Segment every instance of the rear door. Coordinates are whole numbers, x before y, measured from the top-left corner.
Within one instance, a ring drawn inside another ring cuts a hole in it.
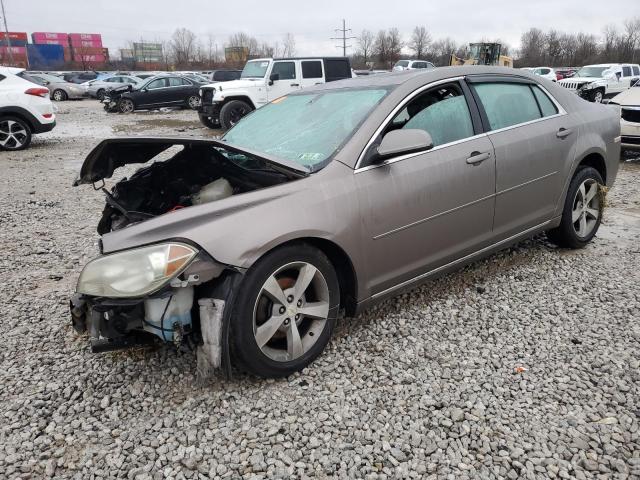
[[[548,93],[536,83],[516,77],[472,77],[468,78],[481,111],[486,130],[495,150],[496,170],[496,192],[494,232],[498,241],[544,223],[552,218],[558,204],[563,186],[575,154],[575,147],[579,132],[579,122],[574,116],[568,115]]]
[[[362,215],[362,225],[369,240],[363,248],[370,259],[368,276],[370,282],[367,286],[375,294],[380,294],[400,283],[406,282],[477,250],[489,244],[494,213],[495,165],[492,144],[483,133],[475,105],[465,94],[465,86],[456,80],[418,90],[405,99],[391,119],[374,139],[356,168],[355,178]],[[435,147],[429,151],[398,156],[379,164],[369,164],[368,157],[387,132],[402,128],[409,129],[423,129],[431,135]]]
[[[300,60],[301,72],[300,87],[303,88],[324,83],[324,78],[323,65],[321,60]]]

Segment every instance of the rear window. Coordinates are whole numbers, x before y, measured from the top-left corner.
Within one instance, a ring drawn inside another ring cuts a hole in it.
[[[346,59],[324,59],[325,73],[325,78],[327,82],[348,78],[351,78],[351,71],[349,63]]]
[[[636,75],[640,75],[640,67],[638,66],[634,66],[632,67],[633,69],[633,74]]]
[[[544,91],[539,87],[535,85],[531,87],[541,110],[543,117],[554,115],[558,113],[558,109],[552,101]]]
[[[303,78],[322,78],[322,67],[320,61],[302,61],[301,64],[302,68],[302,72]]]
[[[497,83],[482,83],[474,85],[474,87],[486,112],[489,122],[491,130],[496,130],[542,118],[535,96],[528,84],[495,82]]]

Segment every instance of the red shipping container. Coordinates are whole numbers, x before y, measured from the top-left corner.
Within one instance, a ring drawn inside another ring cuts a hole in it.
[[[70,43],[72,47],[77,48],[102,48],[102,44],[103,43],[99,42],[84,40],[80,41],[76,40],[72,40]]]
[[[33,42],[36,44],[41,44],[60,45],[66,47],[68,46],[68,42],[60,40],[41,40],[37,42]]]
[[[67,46],[65,46],[64,48],[63,46],[64,57],[64,61],[67,62],[72,62],[73,60],[73,53],[71,47]]]
[[[54,40],[63,41],[68,43],[68,33],[42,32],[33,32],[32,37],[33,43],[42,43],[39,41]]]
[[[74,54],[74,61],[79,62],[83,62],[93,64],[98,64],[105,63],[107,59],[104,55],[100,54],[85,55],[79,54]]]
[[[8,36],[9,40],[28,41],[28,37],[26,32],[0,32],[0,39],[5,40]]]
[[[104,55],[104,48],[100,47],[90,47],[74,46],[70,46],[75,55]]]
[[[97,34],[75,33],[69,33],[69,40],[72,45],[74,42],[87,41],[98,42],[102,44],[101,34]]]
[[[0,53],[7,54],[7,56],[10,49],[11,53],[15,56],[23,55],[26,59],[27,51],[26,47],[19,46],[13,47],[4,46],[0,46]]]

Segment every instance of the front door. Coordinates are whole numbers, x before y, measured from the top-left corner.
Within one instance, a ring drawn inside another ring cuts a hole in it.
[[[152,107],[159,103],[164,95],[168,81],[166,78],[161,78],[152,81],[139,91],[135,92],[135,100],[138,106],[143,107]]]
[[[368,241],[366,245],[370,282],[367,286],[374,295],[462,257],[490,244],[494,211],[495,165],[492,144],[479,130],[480,126],[472,120],[469,103],[460,84],[455,82],[430,89],[411,98],[385,128],[369,150],[368,155],[386,132],[401,128],[426,130],[433,138],[434,148],[425,152],[400,156],[380,164],[368,164],[366,155],[355,174],[364,231]]]
[[[301,87],[298,74],[297,76],[296,61],[275,61],[270,74],[270,78],[276,76],[272,82],[272,85],[267,85],[267,93],[268,101],[270,101],[297,90]]]

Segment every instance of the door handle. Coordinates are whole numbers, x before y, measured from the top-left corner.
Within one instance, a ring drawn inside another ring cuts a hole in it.
[[[475,165],[479,164],[488,159],[492,156],[490,152],[481,152],[475,151],[471,153],[471,154],[466,160],[467,165],[468,164]]]
[[[297,87],[300,85],[297,83],[293,83],[289,85],[293,87]]]
[[[559,138],[565,138],[571,134],[572,132],[572,130],[571,129],[561,128],[557,131],[556,136]]]

